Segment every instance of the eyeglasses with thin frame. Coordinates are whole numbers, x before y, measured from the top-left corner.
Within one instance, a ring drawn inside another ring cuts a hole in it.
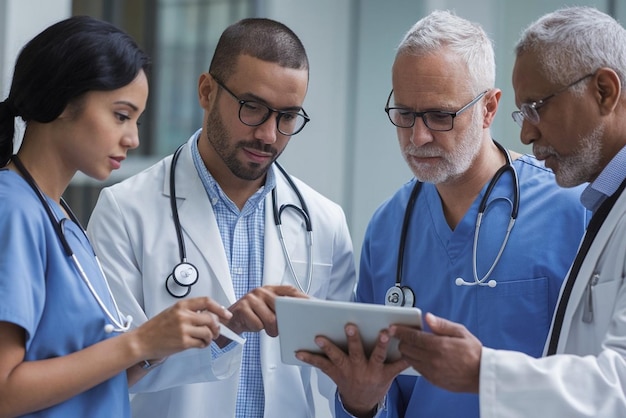
[[[259,126],[266,122],[273,113],[276,113],[276,123],[278,132],[287,136],[291,136],[299,133],[310,120],[304,109],[301,109],[301,113],[293,111],[287,111],[275,109],[260,102],[253,100],[243,100],[238,97],[217,78],[212,75],[217,84],[238,102],[240,106],[238,114],[240,121],[247,126]]]
[[[449,131],[453,129],[454,125],[454,119],[481,99],[489,90],[482,92],[468,103],[455,112],[440,110],[434,110],[422,112],[415,112],[409,109],[402,107],[389,107],[390,100],[393,94],[393,89],[389,95],[385,109],[392,124],[401,128],[410,128],[414,126],[417,117],[421,118],[427,128],[433,131]]]
[[[545,105],[548,100],[567,90],[586,79],[594,75],[593,73],[584,76],[571,83],[557,91],[537,101],[529,103],[523,103],[518,111],[513,111],[511,115],[514,121],[522,128],[524,120],[525,120],[534,125],[538,124],[540,120],[538,109]]]

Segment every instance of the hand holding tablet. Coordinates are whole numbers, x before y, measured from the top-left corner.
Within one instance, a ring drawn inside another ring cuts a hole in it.
[[[281,352],[282,363],[297,365],[307,365],[295,357],[295,352],[301,350],[309,351],[315,353],[323,353],[314,341],[316,336],[323,335],[332,341],[339,347],[346,351],[347,347],[345,331],[345,325],[351,323],[357,326],[364,346],[365,353],[369,356],[381,330],[388,328],[391,324],[400,324],[422,328],[421,310],[417,308],[399,307],[373,304],[284,297],[277,297],[275,301]],[[397,350],[398,343],[397,339],[392,339],[389,344],[387,352],[387,360],[392,361],[399,358],[400,354]]]

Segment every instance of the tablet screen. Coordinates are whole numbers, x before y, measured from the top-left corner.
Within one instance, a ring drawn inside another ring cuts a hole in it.
[[[281,359],[285,364],[306,365],[295,357],[295,352],[301,350],[317,353],[323,353],[315,343],[314,338],[319,335],[325,336],[347,352],[347,343],[344,329],[346,324],[351,323],[358,327],[365,351],[368,356],[375,345],[379,332],[393,324],[400,324],[422,328],[421,310],[417,308],[402,307],[353,302],[330,301],[326,300],[285,297],[276,297],[276,311],[281,351]],[[387,354],[387,360],[392,361],[399,358],[401,354],[397,351],[398,341],[392,338],[389,344]]]

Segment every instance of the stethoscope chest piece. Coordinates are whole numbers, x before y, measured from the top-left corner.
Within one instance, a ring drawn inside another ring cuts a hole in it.
[[[284,204],[278,209],[276,193],[276,188],[272,189],[272,195],[274,218],[278,231],[280,241],[287,263],[297,285],[302,292],[309,293],[312,279],[312,232],[311,219],[305,202],[295,183],[283,168],[275,161],[276,166],[282,173],[299,200],[301,207],[291,204]],[[178,243],[180,261],[166,278],[165,285],[167,292],[175,298],[184,298],[191,292],[191,288],[198,280],[199,273],[197,268],[187,261],[186,249],[176,202],[175,173],[176,164],[184,145],[182,145],[173,153],[170,169],[170,203],[173,221]],[[282,212],[287,209],[294,211],[302,217],[306,226],[306,240],[308,251],[307,285],[306,289],[302,286],[297,276],[285,245],[281,225],[281,218]]]
[[[413,291],[407,286],[400,286],[394,285],[393,287],[389,288],[386,294],[385,299],[385,305],[389,306],[408,307],[414,307],[415,297]]]
[[[182,298],[188,295],[191,290],[191,286],[197,282],[199,274],[197,269],[193,264],[183,261],[175,266],[171,274],[167,277],[166,284],[166,289],[173,297]]]
[[[196,283],[198,279],[198,272],[194,265],[187,262],[180,263],[173,269],[172,276],[176,283],[182,286],[190,286]]]

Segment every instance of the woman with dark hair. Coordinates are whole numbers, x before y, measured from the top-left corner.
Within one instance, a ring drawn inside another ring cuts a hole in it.
[[[61,196],[77,170],[102,181],[120,166],[128,151],[138,146],[137,120],[145,108],[148,92],[146,72],[150,60],[128,35],[111,24],[88,17],[72,17],[49,27],[29,42],[18,57],[8,98],[0,104],[0,233],[0,383],[0,416],[75,417],[130,417],[128,387],[144,376],[153,365],[169,355],[191,347],[205,347],[220,334],[219,318],[227,320],[232,314],[208,298],[185,299],[131,331],[132,318],[122,315],[110,292],[102,269],[82,228]],[[15,117],[21,117],[26,126],[22,143],[16,155],[12,155]]]

